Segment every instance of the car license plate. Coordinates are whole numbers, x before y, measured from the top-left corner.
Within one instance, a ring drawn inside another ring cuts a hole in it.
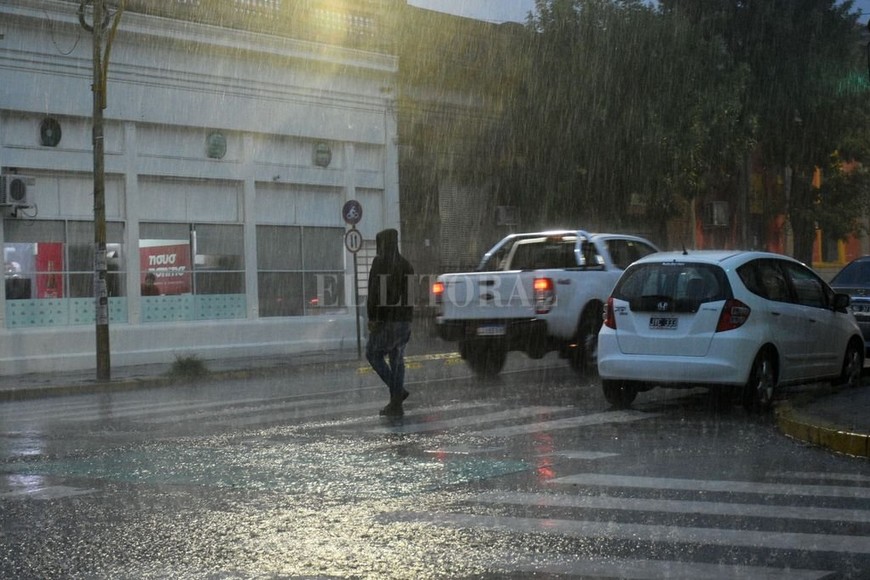
[[[668,318],[660,317],[651,317],[649,324],[650,329],[659,330],[665,330],[676,329],[678,320],[677,318],[667,317]]]
[[[506,334],[506,330],[505,325],[482,325],[477,328],[477,336],[502,336]]]

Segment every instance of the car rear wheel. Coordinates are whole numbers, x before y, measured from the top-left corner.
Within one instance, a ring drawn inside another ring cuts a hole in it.
[[[752,412],[764,412],[770,409],[776,387],[777,377],[773,353],[768,350],[764,350],[755,357],[748,381],[743,390],[743,405],[746,410]]]
[[[854,340],[848,344],[845,352],[841,374],[837,384],[850,388],[860,387],[861,383],[864,361],[864,349],[863,344],[859,344]]]
[[[603,394],[608,403],[617,408],[622,409],[629,408],[636,397],[638,392],[637,388],[620,381],[602,380]]]
[[[460,352],[474,373],[480,377],[492,377],[498,375],[506,362],[507,350],[499,341],[491,340],[478,340],[476,341],[467,341],[460,344]]]

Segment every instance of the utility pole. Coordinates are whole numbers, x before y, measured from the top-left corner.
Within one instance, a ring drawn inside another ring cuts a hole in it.
[[[93,34],[93,117],[92,121],[94,200],[94,285],[96,334],[96,357],[97,381],[108,381],[111,377],[108,295],[107,284],[107,249],[105,194],[104,136],[104,124],[103,111],[106,106],[106,74],[111,41],[121,15],[121,9],[116,14],[114,23],[106,45],[106,58],[103,57],[103,38],[110,19],[104,5],[105,0],[80,0],[78,15],[81,26]],[[87,24],[85,16],[85,6],[92,3],[92,24]]]

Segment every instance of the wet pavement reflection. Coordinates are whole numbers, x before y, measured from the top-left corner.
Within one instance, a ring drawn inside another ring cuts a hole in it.
[[[779,435],[769,418],[748,416],[739,407],[724,413],[711,412],[703,392],[657,393],[639,397],[633,409],[620,411],[608,408],[595,381],[581,381],[558,360],[512,360],[501,378],[480,384],[461,366],[438,363],[413,369],[404,418],[378,417],[387,393],[365,369],[127,393],[84,396],[6,404],[0,407],[0,500],[0,577],[7,578],[523,578],[534,572],[541,577],[722,578],[864,578],[870,576],[870,478],[865,463],[800,445]]]

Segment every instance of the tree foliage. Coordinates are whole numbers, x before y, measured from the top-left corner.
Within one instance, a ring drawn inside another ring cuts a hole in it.
[[[753,120],[752,124],[744,128],[750,138],[757,140],[764,165],[784,175],[789,174],[790,189],[786,193],[785,207],[795,235],[795,256],[809,263],[812,258],[812,246],[817,225],[829,232],[843,233],[843,223],[857,223],[855,219],[842,220],[843,214],[858,215],[867,192],[861,185],[861,170],[846,173],[828,163],[835,153],[850,142],[857,159],[870,160],[856,143],[856,135],[867,135],[866,112],[869,97],[844,88],[844,82],[859,65],[857,15],[851,12],[851,2],[838,3],[833,0],[765,0],[735,2],[727,0],[662,0],[663,14],[686,14],[703,35],[720,38],[737,64],[747,67],[749,74],[747,88],[741,107],[743,118]],[[824,179],[837,180],[837,189],[849,194],[819,197],[812,184],[815,168],[826,168]]]
[[[529,51],[525,92],[518,98],[508,123],[501,128],[501,147],[522,161],[510,170],[504,196],[517,198],[534,192],[541,221],[557,222],[568,217],[594,227],[638,227],[627,208],[641,206],[644,221],[663,224],[681,202],[714,191],[723,196],[739,196],[739,176],[751,151],[758,151],[767,167],[794,175],[788,206],[797,238],[796,254],[807,261],[815,223],[843,223],[842,213],[856,213],[866,194],[861,171],[830,173],[831,180],[822,196],[810,186],[815,167],[829,167],[834,152],[867,162],[869,96],[845,82],[861,61],[857,60],[858,30],[850,2],[836,3],[832,0],[662,0],[657,9],[637,0],[536,0],[536,12],[527,25],[535,33]]]

